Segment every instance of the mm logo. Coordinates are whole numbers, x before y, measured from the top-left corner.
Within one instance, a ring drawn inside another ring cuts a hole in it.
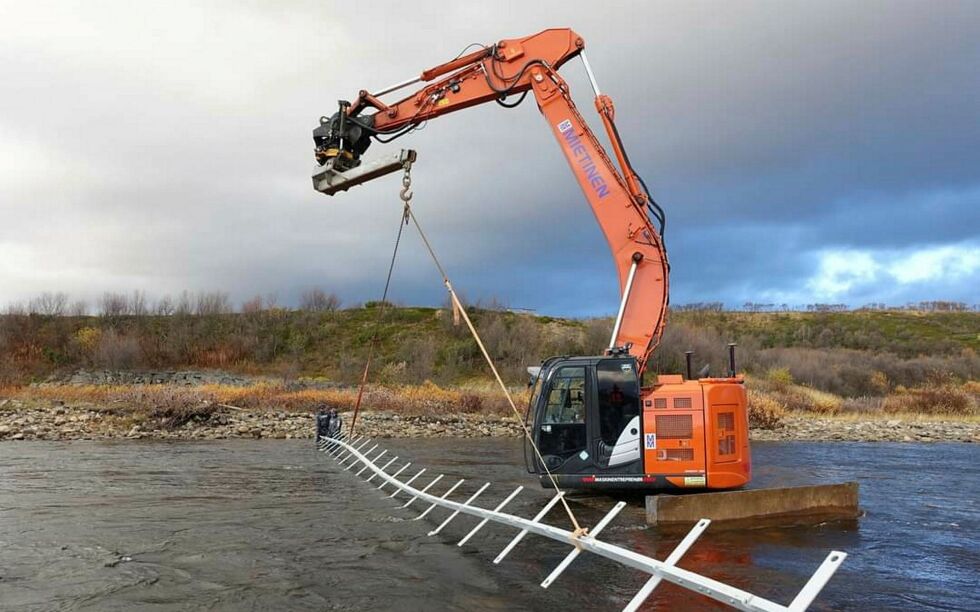
[[[644,444],[646,449],[656,449],[656,433],[648,433],[644,435],[645,439]]]
[[[566,132],[572,129],[572,124],[570,120],[566,119],[557,125],[558,130],[562,133]]]

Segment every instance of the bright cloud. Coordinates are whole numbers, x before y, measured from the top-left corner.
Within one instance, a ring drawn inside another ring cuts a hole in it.
[[[940,280],[953,282],[966,278],[980,270],[980,246],[943,246],[919,251],[904,256],[900,256],[887,266],[887,271],[898,283],[907,284]]]
[[[105,291],[144,290],[151,296],[188,290],[227,290],[235,301],[274,292],[288,305],[311,285],[335,291],[348,303],[378,298],[399,214],[396,177],[366,185],[332,199],[310,189],[311,131],[318,117],[365,89],[395,83],[450,58],[467,45],[568,25],[584,36],[599,81],[616,102],[618,127],[634,164],[666,211],[672,303],[769,301],[783,303],[955,300],[980,303],[980,113],[976,58],[980,3],[852,3],[845,12],[806,2],[774,12],[766,3],[621,3],[615,12],[587,11],[585,2],[503,0],[495,4],[372,2],[372,20],[338,2],[85,2],[6,2],[0,24],[0,306],[52,290],[91,300]],[[446,117],[392,145],[374,145],[369,158],[404,145],[422,153],[413,171],[417,212],[461,291],[550,314],[592,315],[616,312],[620,291],[606,243],[532,99],[512,111],[489,104]],[[396,271],[395,299],[407,303],[440,303],[445,294],[417,237],[408,237]],[[582,63],[574,60],[561,68],[582,113],[603,138]]]
[[[850,291],[857,285],[874,282],[878,276],[881,266],[871,253],[853,250],[825,252],[821,254],[816,274],[806,284],[807,288],[817,296],[826,296],[834,299]]]
[[[974,289],[980,281],[980,245],[972,243],[914,249],[873,251],[853,249],[843,250],[825,250],[818,253],[816,271],[805,283],[805,288],[819,300],[835,300],[870,291],[883,297],[895,293],[893,289],[896,285],[906,289],[911,285],[934,286],[955,286],[959,284],[973,284]]]

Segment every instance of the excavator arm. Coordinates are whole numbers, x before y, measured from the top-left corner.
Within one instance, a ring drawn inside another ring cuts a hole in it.
[[[614,123],[614,107],[610,98],[600,93],[584,55],[584,40],[570,29],[551,29],[523,38],[504,40],[423,72],[419,76],[373,94],[362,90],[353,102],[339,101],[340,110],[331,117],[324,117],[314,132],[315,154],[318,165],[313,178],[318,190],[331,194],[398,168],[401,157],[371,169],[361,167],[361,157],[373,141],[386,142],[405,134],[427,120],[492,100],[510,108],[532,93],[590,205],[612,251],[620,282],[621,301],[608,352],[635,355],[642,371],[662,335],[668,299],[669,268],[662,238],[664,216],[631,166]],[[568,85],[556,71],[561,65],[581,54],[596,94],[595,103],[619,165],[619,170],[573,103]],[[382,95],[419,83],[427,83],[413,94],[389,105],[379,100]],[[515,104],[506,101],[514,95],[522,96]],[[317,182],[325,174],[333,180]]]

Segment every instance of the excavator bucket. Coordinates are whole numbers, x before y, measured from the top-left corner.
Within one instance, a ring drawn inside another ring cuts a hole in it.
[[[328,195],[332,195],[368,181],[397,171],[416,159],[416,151],[409,149],[404,149],[397,153],[393,153],[378,159],[363,163],[353,168],[343,171],[336,170],[333,165],[337,158],[333,158],[323,165],[318,165],[314,167],[312,179],[315,190]]]

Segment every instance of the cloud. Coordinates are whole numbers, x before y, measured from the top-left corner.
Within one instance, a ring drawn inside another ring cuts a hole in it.
[[[836,303],[844,299],[864,298],[868,302],[883,302],[897,304],[919,301],[918,296],[932,294],[937,287],[954,288],[947,291],[946,299],[968,302],[980,282],[980,243],[969,242],[952,245],[896,250],[825,249],[812,254],[816,264],[813,272],[798,289],[775,291],[765,297],[776,302],[793,304],[812,303]]]
[[[950,245],[923,250],[896,257],[887,267],[887,272],[896,282],[905,285],[928,282],[956,282],[965,281],[980,273],[980,245]]]
[[[805,287],[815,296],[829,300],[836,300],[850,291],[856,286],[876,281],[880,265],[870,253],[858,251],[832,251],[819,254],[819,262],[815,275],[806,282]]]
[[[16,3],[5,7],[0,41],[0,302],[25,300],[38,291],[63,289],[88,300],[108,290],[141,289],[152,295],[188,290],[229,290],[235,300],[272,292],[293,304],[304,287],[321,286],[352,302],[378,298],[399,214],[397,179],[382,180],[330,199],[310,189],[311,131],[319,115],[333,112],[337,99],[402,80],[452,57],[469,43],[523,35],[548,27],[570,25],[583,35],[600,85],[616,101],[617,123],[635,164],[667,211],[672,303],[719,300],[733,305],[782,296],[796,304],[833,299],[846,302],[945,299],[980,302],[975,263],[964,252],[980,242],[980,81],[974,75],[980,59],[980,4],[789,4],[774,12],[769,4],[635,3],[600,12],[587,3],[552,2],[479,4],[374,3],[370,19],[340,3]],[[414,171],[417,212],[459,288],[473,299],[490,297],[553,314],[605,314],[617,308],[618,286],[604,240],[534,104],[530,100],[514,111],[487,105],[447,116],[389,146],[374,145],[368,155],[405,145],[421,152]],[[440,303],[444,293],[416,236],[407,235],[396,271],[395,298],[406,303]],[[585,72],[576,60],[561,69],[587,119],[599,129]]]

